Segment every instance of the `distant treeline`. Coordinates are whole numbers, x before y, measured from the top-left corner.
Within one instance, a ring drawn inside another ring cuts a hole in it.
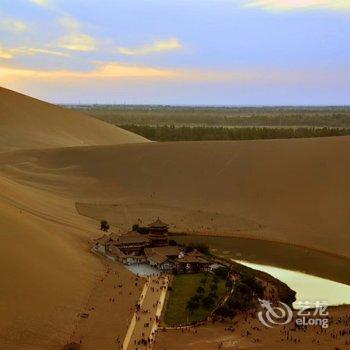
[[[268,139],[306,138],[315,137],[338,136],[350,135],[350,129],[344,128],[294,128],[241,127],[237,128],[217,127],[193,127],[183,126],[181,127],[169,126],[119,125],[123,128],[145,137],[150,140],[157,141],[193,141],[216,140],[245,140]]]
[[[98,106],[95,105],[91,106],[68,106],[71,108],[77,109],[89,114],[97,118],[116,125],[126,124],[145,125],[170,125],[219,126],[296,126],[319,127],[350,127],[350,107],[177,107],[155,106]]]

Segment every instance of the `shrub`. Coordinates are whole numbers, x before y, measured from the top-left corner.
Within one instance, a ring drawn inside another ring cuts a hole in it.
[[[104,219],[100,221],[100,230],[105,231],[103,232],[107,232],[110,228],[110,226],[107,221],[108,220],[104,220]]]
[[[244,310],[249,308],[252,304],[253,298],[253,293],[249,286],[241,282],[238,282],[235,287],[233,295],[230,296],[227,302],[228,307],[232,309]]]
[[[209,296],[204,297],[202,300],[202,304],[204,308],[209,309],[214,307],[215,303],[215,299],[212,297],[208,295]]]
[[[242,283],[250,287],[250,288],[254,293],[260,297],[263,297],[265,288],[264,287],[260,282],[256,280],[256,278],[250,275],[246,274],[244,274],[241,278],[241,283]]]
[[[200,294],[204,294],[205,292],[204,288],[201,286],[200,285],[197,289],[197,293]]]
[[[194,250],[196,250],[205,255],[210,256],[211,256],[210,250],[208,246],[206,244],[202,243],[191,243],[187,246],[186,251],[186,252],[190,252]]]
[[[231,280],[227,280],[225,284],[226,289],[232,289],[233,285],[233,281]]]
[[[149,229],[148,227],[144,227],[137,225],[139,224],[135,224],[132,226],[132,230],[141,234],[149,234]]]
[[[211,292],[212,291],[216,291],[218,288],[217,284],[214,283],[210,285]]]
[[[190,299],[189,300],[186,305],[186,309],[191,313],[192,312],[196,309],[198,309],[200,305],[198,301],[197,301],[192,298]]]
[[[235,311],[232,309],[226,304],[221,306],[216,310],[215,314],[216,314],[223,317],[229,317],[231,318],[235,316]]]
[[[219,277],[215,275],[213,277],[213,283],[218,283],[219,281]]]
[[[217,299],[218,298],[218,294],[217,296],[216,292],[211,292],[207,295],[210,297],[214,299]]]
[[[230,271],[229,268],[225,267],[219,267],[214,270],[215,277],[216,276],[223,279],[227,279],[229,272]]]

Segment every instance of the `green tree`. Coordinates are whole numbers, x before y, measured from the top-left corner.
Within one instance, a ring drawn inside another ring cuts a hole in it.
[[[193,297],[189,299],[186,305],[186,308],[191,315],[195,310],[199,308],[199,306],[200,306],[198,301],[194,300]]]
[[[106,232],[110,229],[110,225],[108,224],[107,220],[104,220],[104,219],[100,221],[100,230]]]
[[[201,286],[200,285],[197,289],[197,293],[200,294],[204,294],[205,293],[205,289]]]
[[[209,296],[204,297],[202,301],[202,304],[204,308],[209,309],[213,308],[215,305],[215,299],[212,297],[208,295]]]

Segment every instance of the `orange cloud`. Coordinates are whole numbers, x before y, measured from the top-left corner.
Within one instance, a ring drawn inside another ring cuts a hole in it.
[[[13,56],[12,52],[10,50],[3,48],[0,44],[0,59],[11,59]]]
[[[120,47],[116,50],[120,53],[124,55],[136,56],[140,56],[157,53],[180,50],[182,47],[182,45],[179,40],[175,38],[170,38],[172,39],[160,40],[156,41],[152,44],[139,47],[132,48]]]

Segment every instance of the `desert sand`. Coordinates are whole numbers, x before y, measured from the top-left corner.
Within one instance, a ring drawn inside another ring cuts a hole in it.
[[[177,231],[245,236],[291,243],[350,257],[349,245],[350,163],[350,137],[288,140],[226,142],[152,143],[138,136],[81,114],[63,109],[1,88],[0,93],[0,270],[1,276],[0,299],[0,347],[4,349],[61,349],[66,342],[74,338],[80,313],[85,311],[91,300],[97,305],[102,305],[98,315],[86,322],[86,329],[94,327],[90,322],[110,323],[112,313],[105,313],[106,306],[98,295],[107,295],[113,284],[96,294],[96,285],[106,273],[106,264],[89,251],[89,242],[100,235],[96,219],[107,218],[120,231],[127,229],[140,218],[145,222],[159,215]],[[134,290],[117,308],[118,314],[126,316],[113,321],[117,330],[126,330],[130,306],[138,296]],[[121,265],[114,264],[112,268],[129,280],[130,276]]]
[[[193,328],[186,330],[170,330],[159,332],[156,345],[154,350],[175,350],[179,349],[190,350],[202,349],[204,350],[253,349],[266,349],[270,350],[289,349],[347,349],[350,344],[349,340],[350,306],[345,306],[332,309],[328,309],[332,318],[329,324],[329,328],[325,330],[318,326],[308,326],[304,331],[303,329],[295,330],[294,325],[280,326],[276,326],[272,328],[264,328],[258,320],[256,316],[237,315],[233,321],[217,322],[215,324],[209,323],[200,327]]]
[[[246,236],[292,243],[349,257],[350,238],[348,234],[350,223],[348,212],[350,198],[349,171],[350,137],[331,138],[226,142],[154,143],[18,151],[0,155],[0,166],[3,173],[21,183],[47,189],[79,203],[90,203],[90,207],[78,204],[78,209],[82,214],[99,219],[103,217],[122,229],[127,229],[140,218],[146,222],[159,215],[172,225],[172,229],[179,231]]]
[[[114,144],[136,142],[146,142],[147,140],[140,136],[136,135],[112,125],[100,121],[83,114],[66,109],[28,97],[10,90],[5,89],[0,87],[0,152],[9,150],[20,149],[30,149],[56,147],[66,147],[90,145],[99,145]]]

